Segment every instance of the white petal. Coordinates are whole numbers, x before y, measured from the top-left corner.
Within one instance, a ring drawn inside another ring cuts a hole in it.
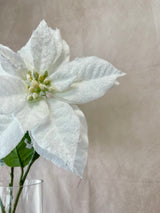
[[[55,58],[57,59],[53,62],[51,64],[48,70],[49,70],[49,74],[51,75],[52,74],[60,67],[64,64],[68,62],[69,62],[70,58],[70,49],[66,41],[62,40],[61,39],[60,30],[59,33],[60,36],[58,41],[58,38],[56,42],[57,47],[59,45],[57,44],[61,42],[62,43],[62,47],[59,52],[58,57]]]
[[[3,70],[3,69],[0,63],[0,75],[3,75],[7,73]]]
[[[25,101],[25,84],[21,79],[7,75],[0,75],[0,113],[3,114],[11,113],[15,111],[18,111],[23,105]]]
[[[32,103],[26,102],[26,103],[25,107],[18,112],[14,114],[15,117],[21,126],[24,132],[28,131],[35,127],[39,125],[43,122],[48,118],[49,112],[48,106],[45,100],[41,100],[41,101],[34,102]]]
[[[24,135],[24,133],[21,128],[20,128],[18,124],[11,116],[1,115],[0,116],[0,159],[1,159],[8,155],[18,144],[21,140]]]
[[[39,72],[44,72],[46,69],[50,74],[54,71],[55,67],[59,66],[59,64],[63,62],[69,58],[69,49],[67,45],[62,39],[60,33],[59,29],[53,30],[48,27],[47,23],[43,20],[32,34],[31,38],[29,40],[25,46],[19,51],[20,56],[24,59],[25,62],[27,67],[32,70],[34,69]]]
[[[95,57],[85,57],[87,58],[83,58],[77,59],[63,66],[62,73],[65,69],[66,74],[66,78],[67,80],[72,77],[76,75],[76,79],[72,85],[71,88],[64,92],[59,92],[55,95],[64,99],[68,102],[74,104],[81,104],[89,102],[94,100],[104,95],[114,84],[117,78],[126,74],[124,73],[123,73],[115,68],[113,65],[106,61],[102,59]]]
[[[4,71],[12,75],[14,75],[20,77],[24,79],[26,75],[27,71],[27,69],[23,61],[19,55],[7,47],[2,45],[0,45],[0,63]]]
[[[57,92],[62,92],[66,90],[72,85],[75,80],[76,82],[77,77],[78,76],[74,75],[73,74],[66,71],[66,66],[61,66],[57,71],[50,76],[50,78],[52,81],[52,83],[54,87]]]
[[[87,123],[85,117],[83,113],[77,106],[73,106],[73,108],[80,121],[81,125],[81,128],[80,137],[79,141],[77,145],[77,150],[74,161],[74,173],[81,177],[83,177],[83,173],[87,162],[88,152],[88,128]]]
[[[54,99],[49,101],[51,110],[50,119],[43,124],[31,131],[33,142],[34,147],[37,152],[42,156],[50,160],[58,166],[74,172],[74,163],[77,150],[77,146],[79,141],[80,133],[80,122],[72,107],[65,103],[64,103]]]

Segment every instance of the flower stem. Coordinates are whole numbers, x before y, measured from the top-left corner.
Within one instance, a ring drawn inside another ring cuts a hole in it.
[[[2,213],[6,213],[5,208],[3,204],[1,197],[0,199],[0,204],[2,212]]]
[[[19,184],[19,186],[22,186],[22,182],[24,171],[23,167],[21,167],[21,174]]]
[[[21,175],[19,183],[19,190],[18,190],[14,204],[14,205],[12,213],[15,213],[18,203],[21,193],[23,189],[23,186],[25,182],[27,176],[29,172],[31,167],[34,162],[39,156],[35,151],[30,162],[28,166],[24,175],[23,174],[23,168],[21,168]]]
[[[9,185],[10,189],[10,197],[9,208],[8,213],[11,213],[12,207],[13,193],[13,188],[14,174],[14,167],[11,167],[11,174],[10,172],[11,181]]]

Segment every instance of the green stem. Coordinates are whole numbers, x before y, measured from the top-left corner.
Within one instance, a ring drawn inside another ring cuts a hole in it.
[[[21,174],[19,184],[19,186],[22,186],[22,182],[24,171],[23,167],[21,167]]]
[[[29,172],[32,165],[37,158],[37,154],[38,155],[35,151],[30,162],[24,175],[23,177],[22,170],[21,171],[21,176],[19,184],[19,189],[17,193],[13,209],[12,213],[15,213],[17,206],[21,193],[22,192],[24,183]]]
[[[2,212],[2,213],[6,213],[5,208],[3,204],[1,197],[0,199],[0,204]]]
[[[11,213],[12,207],[13,193],[13,188],[14,174],[14,167],[11,167],[11,174],[10,172],[11,181],[9,185],[10,189],[10,197],[9,208],[8,213]]]

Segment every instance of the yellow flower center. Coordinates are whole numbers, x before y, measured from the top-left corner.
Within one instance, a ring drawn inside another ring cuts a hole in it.
[[[43,97],[47,97],[48,92],[49,93],[53,93],[54,91],[54,87],[51,86],[51,81],[48,77],[48,71],[46,71],[42,74],[37,73],[39,72],[34,72],[28,71],[28,73],[26,75],[27,93],[27,100],[30,101],[36,101],[42,98]]]

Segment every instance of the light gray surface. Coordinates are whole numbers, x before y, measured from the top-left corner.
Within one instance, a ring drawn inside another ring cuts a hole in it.
[[[7,45],[16,50],[23,46],[30,36],[33,29],[39,24],[40,20],[44,18],[52,28],[61,28],[63,38],[70,44],[72,57],[95,55],[108,60],[128,75],[120,80],[121,84],[118,88],[113,88],[106,96],[99,100],[81,107],[85,113],[88,121],[90,142],[88,162],[83,181],[70,173],[56,167],[49,162],[43,159],[39,160],[34,167],[30,176],[45,179],[45,208],[44,213],[141,213],[156,213],[160,212],[160,105],[160,2],[157,0],[46,0],[0,0],[0,43]]]

